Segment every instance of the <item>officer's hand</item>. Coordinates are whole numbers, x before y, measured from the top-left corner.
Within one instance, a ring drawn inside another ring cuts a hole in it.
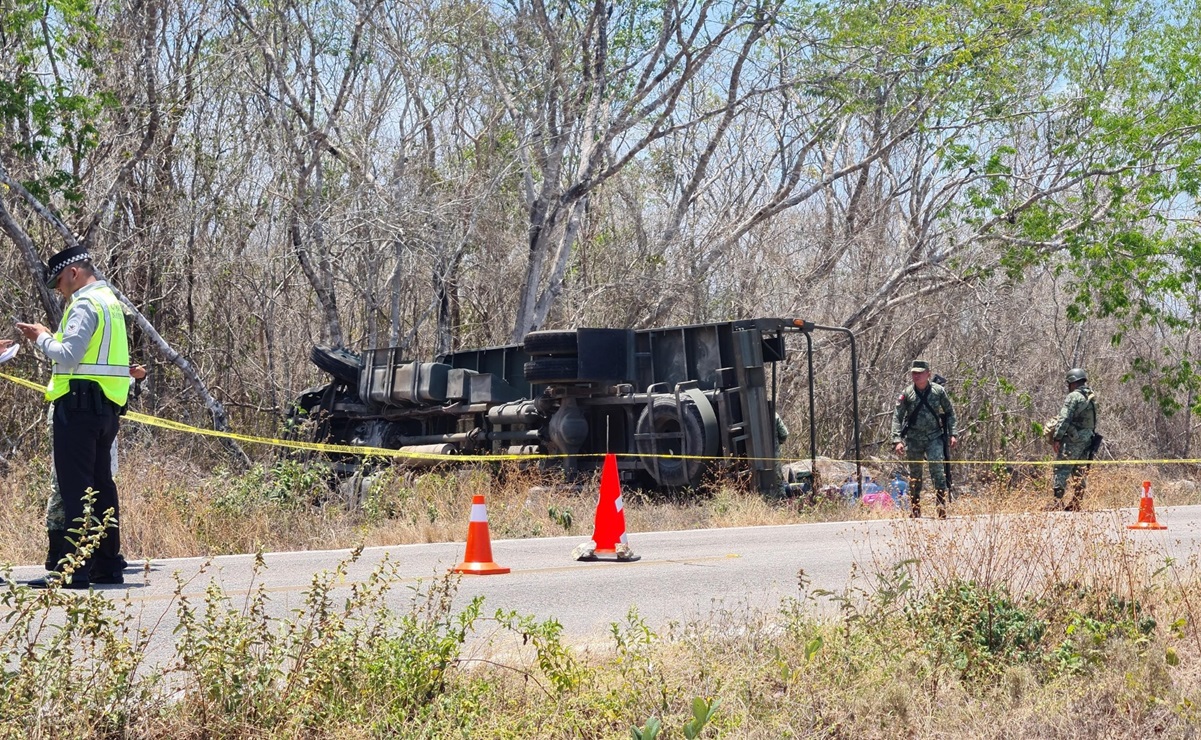
[[[130,365],[130,376],[135,380],[141,380],[145,378],[147,374],[146,368],[139,364]]]
[[[958,441],[956,436],[951,436],[949,440],[949,447],[953,449],[957,446]]]
[[[1052,443],[1053,451],[1057,454],[1060,452],[1061,444],[1060,440],[1054,440]]]
[[[898,442],[895,446],[894,450],[897,455],[903,455],[905,452],[905,444],[902,442]]]
[[[14,344],[13,340],[0,339],[0,352],[6,351]]]
[[[36,323],[32,324],[22,323],[17,323],[16,326],[26,338],[31,341],[36,341],[41,334],[48,334],[49,330],[45,326]]]

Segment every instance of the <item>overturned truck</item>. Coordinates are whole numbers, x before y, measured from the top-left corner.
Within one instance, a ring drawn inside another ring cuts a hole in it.
[[[707,472],[714,468],[748,477],[751,485],[769,495],[800,482],[779,480],[776,416],[776,364],[789,358],[788,337],[802,337],[808,362],[810,467],[817,453],[814,426],[813,331],[830,331],[844,334],[850,347],[854,458],[859,461],[857,364],[853,334],[845,328],[821,326],[798,319],[765,318],[642,330],[594,328],[531,332],[521,344],[451,352],[426,363],[405,358],[398,348],[368,349],[361,354],[315,346],[311,358],[333,381],[304,391],[294,405],[296,415],[307,420],[315,441],[397,450],[410,455],[406,462],[420,464],[454,455],[542,456],[543,464],[561,467],[570,477],[599,470],[605,453],[616,453],[623,482],[649,488],[674,489],[700,486]]]

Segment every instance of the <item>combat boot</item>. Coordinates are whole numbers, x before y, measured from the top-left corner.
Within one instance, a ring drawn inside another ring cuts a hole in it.
[[[936,489],[936,507],[938,519],[943,520],[947,518],[946,510],[947,496],[947,489]]]
[[[52,584],[52,580],[62,579],[61,572],[65,564],[63,559],[75,552],[75,545],[70,541],[66,530],[51,529],[47,530],[48,540],[48,546],[46,562],[47,575],[27,582],[29,586],[35,589],[46,589]],[[84,563],[69,577],[61,581],[62,588],[71,589],[87,589],[90,585],[90,580],[88,576],[88,564]]]
[[[67,539],[67,530],[52,529],[47,531],[48,537],[48,548],[45,563],[46,570],[51,571],[55,571],[60,561],[70,552],[72,547]]]
[[[57,582],[61,583],[61,587],[67,589],[86,589],[90,588],[90,580],[86,577],[81,577],[73,575],[68,579],[63,579],[58,573],[52,572],[41,578],[33,579],[27,582],[28,586],[34,589],[45,589],[50,588],[53,582]]]
[[[1083,478],[1074,478],[1071,483],[1071,496],[1067,500],[1064,506],[1064,511],[1074,512],[1080,512],[1084,494],[1084,485]]]
[[[1063,499],[1066,491],[1062,488],[1054,488],[1053,491],[1054,497],[1054,501],[1046,507],[1046,511],[1063,511],[1065,508]]]
[[[911,518],[921,518],[920,497],[923,482],[919,480],[915,482],[911,481],[910,490],[911,514]]]

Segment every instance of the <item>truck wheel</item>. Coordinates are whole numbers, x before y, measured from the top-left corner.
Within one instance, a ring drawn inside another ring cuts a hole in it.
[[[578,379],[578,360],[573,358],[541,357],[525,363],[523,367],[526,381],[541,383],[574,382]]]
[[[702,419],[695,405],[687,402],[680,404],[672,396],[657,396],[644,408],[637,422],[636,429],[637,435],[681,435],[677,437],[641,438],[637,440],[637,448],[643,465],[647,471],[662,487],[696,487],[700,483],[707,461],[699,458],[705,454],[705,437]],[[665,459],[655,457],[663,454],[684,455],[688,459]]]
[[[529,356],[575,356],[579,350],[576,331],[535,331],[526,335],[523,342],[523,349]]]
[[[356,354],[344,348],[332,348],[319,345],[315,345],[311,350],[310,359],[316,366],[333,377],[346,383],[357,389],[362,365],[361,358]]]

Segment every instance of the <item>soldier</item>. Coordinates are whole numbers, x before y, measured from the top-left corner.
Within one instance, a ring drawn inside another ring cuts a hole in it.
[[[775,434],[777,450],[781,447],[790,435],[790,431],[777,411],[774,415]]]
[[[776,472],[778,497],[786,498],[790,492],[787,472],[781,456],[781,449],[790,434],[789,430],[780,415],[774,412]]]
[[[915,360],[910,369],[913,382],[897,399],[893,417],[891,436],[896,454],[909,461],[910,495],[912,517],[920,518],[920,496],[923,485],[921,460],[928,461],[930,476],[936,490],[937,515],[941,520],[946,518],[946,499],[948,486],[945,468],[946,453],[944,442],[951,449],[957,445],[955,414],[950,398],[943,386],[930,381],[930,370],[928,362]]]
[[[1087,374],[1082,368],[1073,368],[1066,373],[1065,378],[1069,391],[1056,420],[1052,445],[1058,460],[1090,460],[1095,451],[1094,440],[1096,424],[1097,415],[1095,394],[1087,387]],[[1055,500],[1050,508],[1054,510],[1079,511],[1086,483],[1087,464],[1061,464],[1053,467],[1053,492]],[[1069,477],[1072,481],[1073,496],[1065,503],[1064,498]]]
[[[94,518],[99,519],[111,510],[115,522],[120,521],[117,493],[111,470],[111,449],[130,390],[129,353],[123,308],[108,284],[97,277],[86,248],[76,245],[53,255],[46,268],[46,285],[60,293],[68,303],[58,332],[52,334],[45,325],[18,323],[18,328],[54,364],[45,399],[54,403],[53,430],[53,454],[55,471],[67,523],[83,520],[85,491],[95,491]],[[118,524],[114,523],[101,539],[94,555],[73,574],[67,588],[88,588],[91,583],[123,583]],[[37,588],[49,585],[48,579],[37,579],[29,584]]]

